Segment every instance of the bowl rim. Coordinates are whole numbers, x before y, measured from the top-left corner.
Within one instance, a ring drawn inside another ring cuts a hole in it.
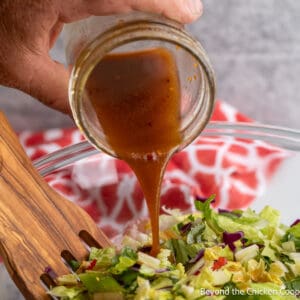
[[[266,125],[257,123],[235,122],[211,121],[203,131],[200,136],[206,137],[225,136],[234,138],[258,140],[266,142],[286,150],[300,152],[300,130],[270,125]],[[93,146],[87,141],[83,141],[63,148],[46,155],[33,161],[33,164],[42,176],[46,176],[61,168],[88,157],[101,153],[100,151]]]

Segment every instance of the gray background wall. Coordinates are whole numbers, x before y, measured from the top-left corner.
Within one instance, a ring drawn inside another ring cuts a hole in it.
[[[202,18],[190,27],[191,31],[201,42],[209,54],[217,76],[218,90],[218,97],[234,105],[251,117],[261,122],[292,127],[300,129],[300,86],[299,82],[300,72],[300,0],[204,0],[205,12]],[[53,127],[72,126],[70,118],[51,110],[18,91],[0,87],[0,109],[6,112],[16,130],[29,129],[39,129]],[[64,61],[64,56],[60,40],[51,53],[57,59]]]

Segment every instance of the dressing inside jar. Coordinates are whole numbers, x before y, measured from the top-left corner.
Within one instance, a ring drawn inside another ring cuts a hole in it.
[[[125,160],[136,174],[142,188],[147,204],[151,221],[153,242],[152,254],[157,254],[159,250],[159,226],[160,192],[161,183],[166,165],[171,156],[183,141],[180,131],[180,117],[181,93],[176,63],[171,52],[164,48],[154,48],[139,51],[117,54],[110,54],[104,57],[95,67],[87,80],[85,88],[86,96],[91,103],[97,117],[98,126],[101,127],[106,140],[118,158]]]

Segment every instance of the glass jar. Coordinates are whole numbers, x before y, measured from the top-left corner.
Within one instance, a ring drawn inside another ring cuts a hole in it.
[[[180,133],[182,137],[182,142],[178,147],[177,151],[185,147],[197,137],[208,123],[213,110],[215,98],[215,79],[213,70],[208,58],[200,43],[188,34],[182,25],[176,22],[157,15],[134,12],[134,13],[111,16],[93,17],[74,23],[66,25],[64,29],[64,38],[68,65],[72,70],[69,88],[69,98],[74,120],[85,136],[95,147],[115,157],[115,152],[110,146],[101,127],[97,121],[93,107],[85,95],[85,88],[88,78],[95,67],[107,54],[116,53],[124,53],[154,48],[164,48],[171,52],[177,65],[181,97],[180,112]]]

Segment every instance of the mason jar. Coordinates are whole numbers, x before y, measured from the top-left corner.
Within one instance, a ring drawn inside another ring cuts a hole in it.
[[[67,60],[71,73],[69,88],[69,98],[74,120],[85,136],[95,147],[111,155],[116,156],[101,127],[97,121],[93,107],[85,94],[86,83],[95,66],[107,55],[113,53],[125,53],[154,48],[163,48],[168,50],[172,55],[176,63],[179,81],[181,98],[180,111],[180,131],[182,141],[175,151],[180,150],[193,141],[201,132],[207,124],[212,114],[215,98],[215,79],[213,69],[207,55],[199,41],[195,40],[185,29],[183,25],[176,22],[157,15],[134,12],[133,13],[109,16],[93,17],[74,23],[66,25],[64,29],[64,38]]]

